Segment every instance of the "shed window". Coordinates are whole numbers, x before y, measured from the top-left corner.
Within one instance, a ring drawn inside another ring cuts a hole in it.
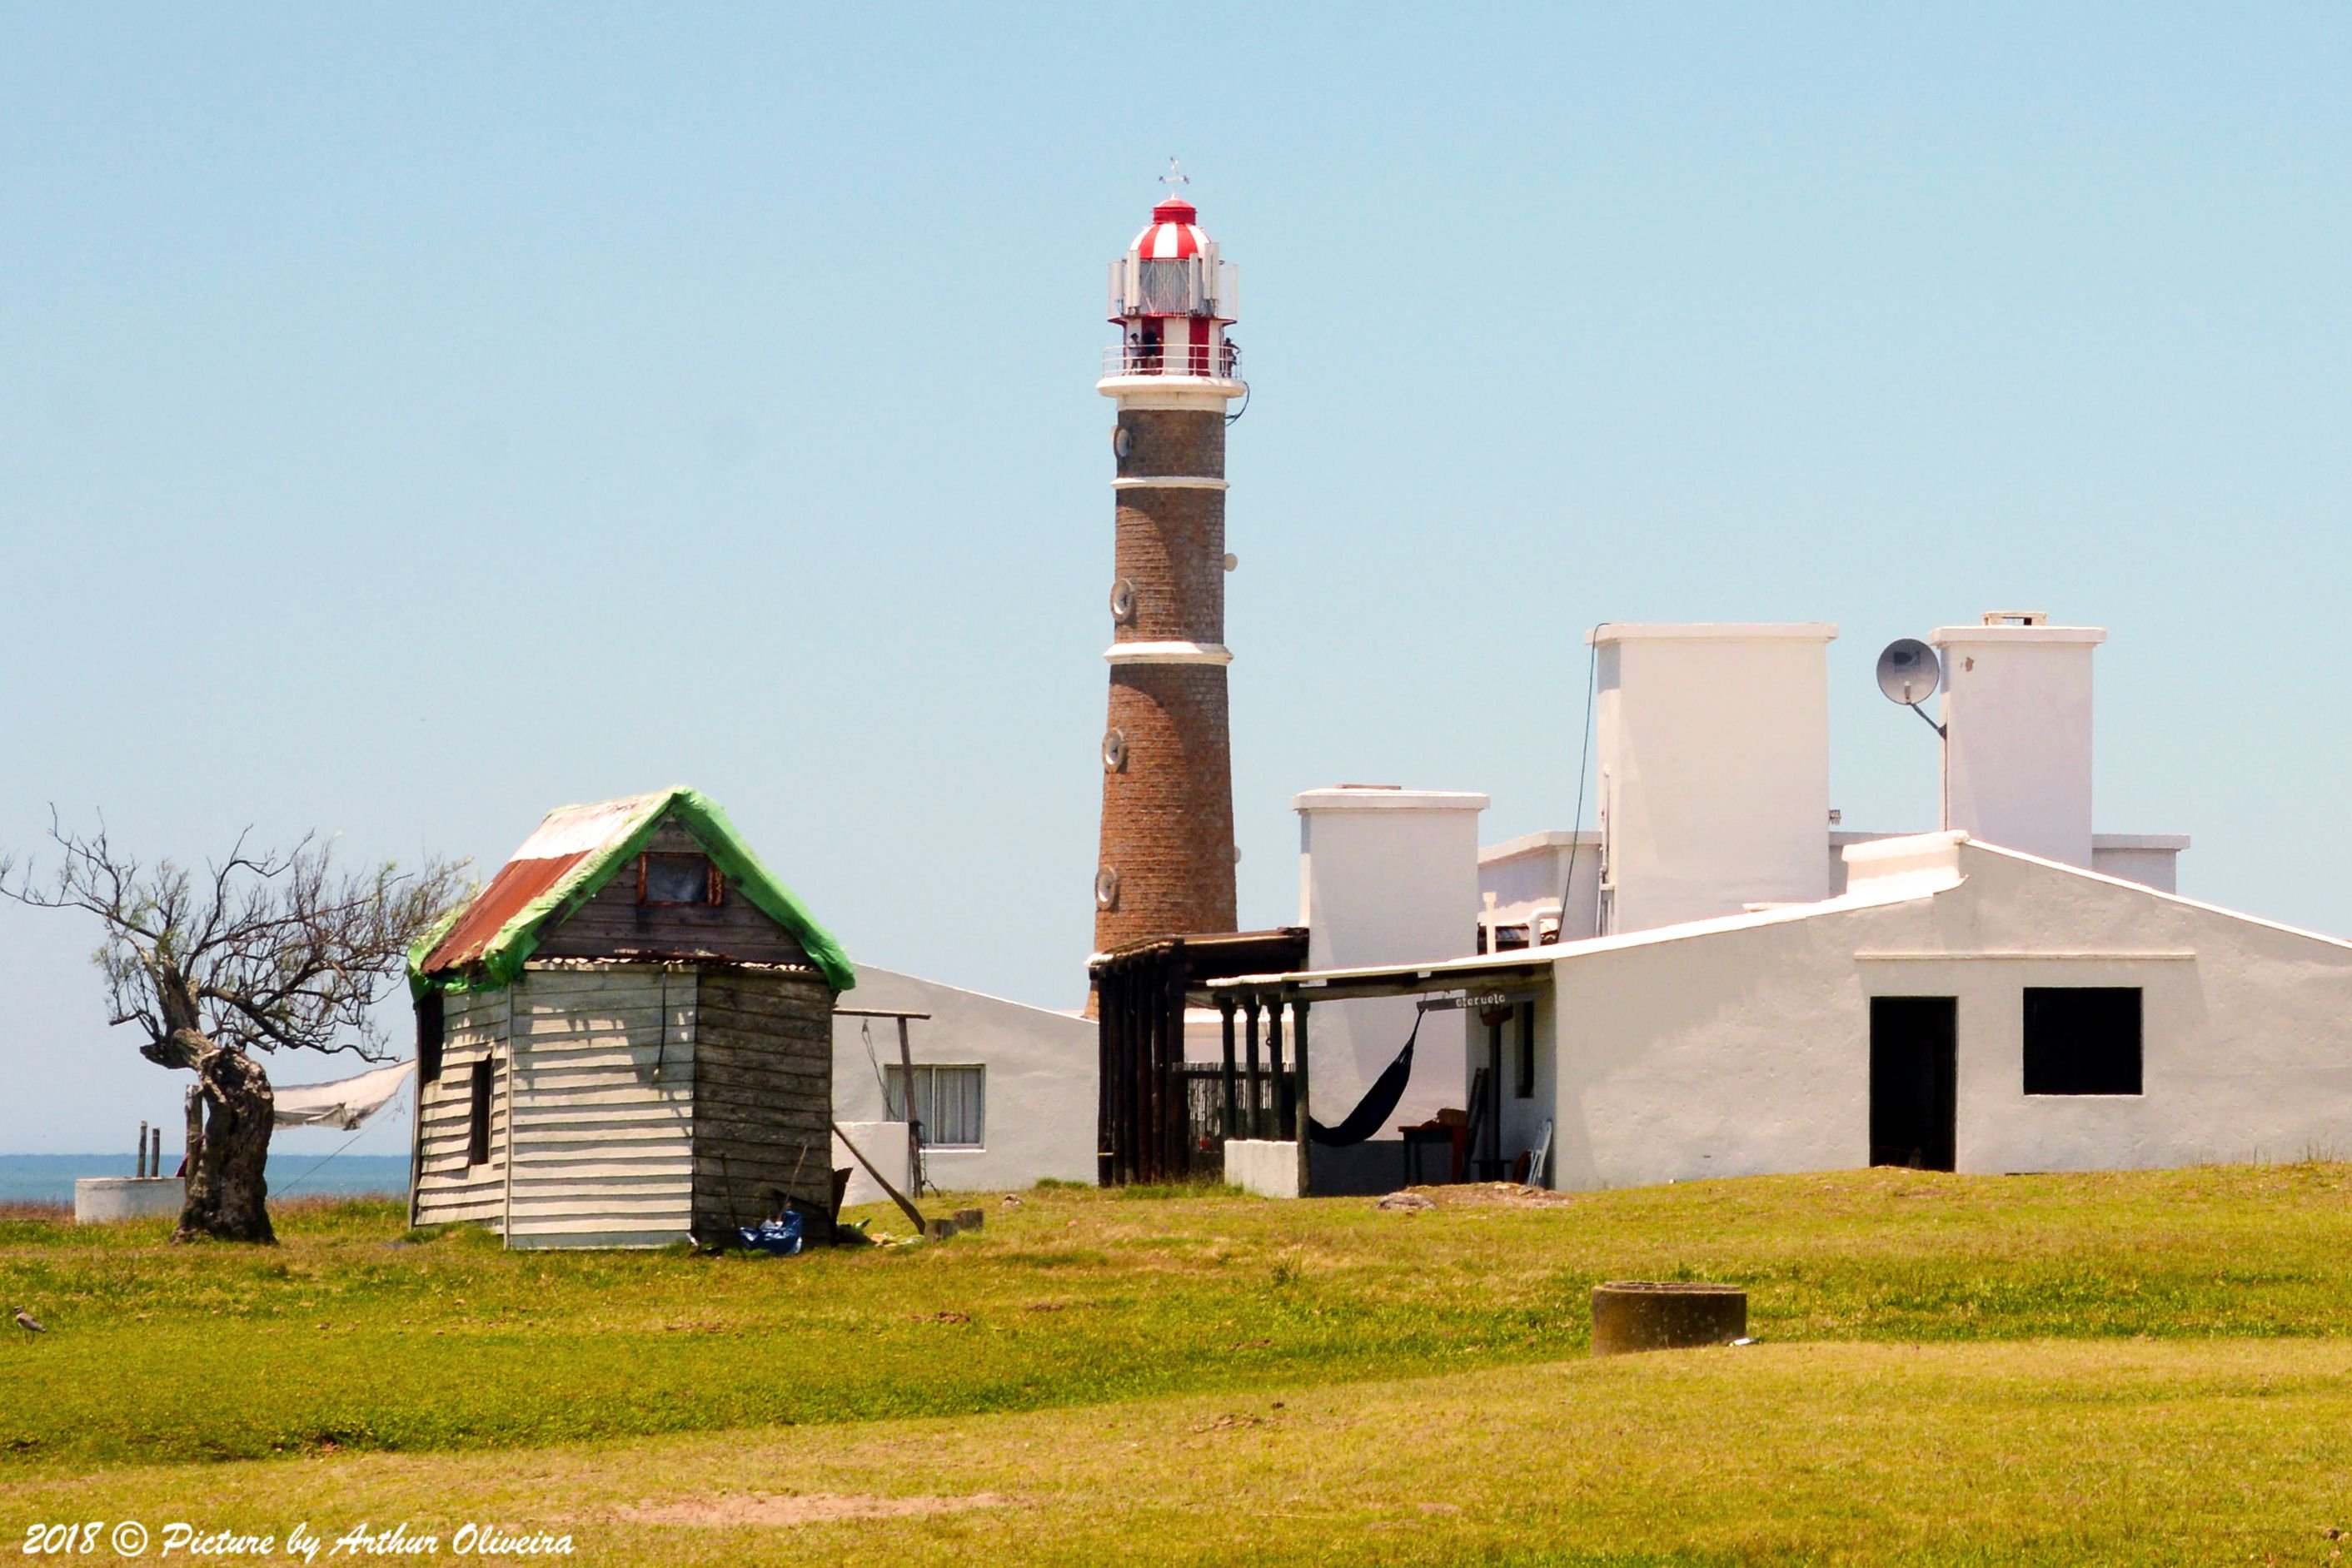
[[[470,1166],[488,1163],[490,1156],[490,1127],[494,1064],[490,1058],[485,1057],[473,1063],[470,1088],[467,1163]]]
[[[984,1146],[985,1068],[981,1065],[923,1065],[914,1067],[915,1113],[923,1146],[938,1148],[979,1148]],[[887,1113],[891,1120],[905,1120],[907,1112],[905,1068],[896,1065],[886,1068]]]
[[[436,988],[428,991],[415,1002],[416,1041],[419,1083],[435,1084],[440,1077],[446,1032],[445,993]]]
[[[2026,988],[2023,992],[2023,1092],[2029,1095],[2137,1095],[2143,1092],[2142,990],[2138,988]]]
[[[639,857],[639,904],[656,905],[717,905],[723,900],[724,880],[706,856],[697,854],[649,852]]]

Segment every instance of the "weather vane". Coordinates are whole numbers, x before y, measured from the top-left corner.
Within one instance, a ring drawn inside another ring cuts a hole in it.
[[[1178,157],[1171,155],[1169,172],[1158,177],[1159,182],[1169,187],[1169,196],[1172,198],[1178,194],[1176,186],[1192,183],[1189,176],[1181,172]]]

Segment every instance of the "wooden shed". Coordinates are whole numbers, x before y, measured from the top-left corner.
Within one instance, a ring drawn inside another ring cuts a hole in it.
[[[412,1224],[478,1221],[501,1231],[509,1247],[650,1247],[695,1237],[713,1241],[777,1209],[786,1195],[822,1211],[831,1193],[832,1007],[855,973],[837,944],[753,855],[713,801],[683,788],[552,811],[495,876],[409,955],[417,1019],[418,1083],[410,1202]]]

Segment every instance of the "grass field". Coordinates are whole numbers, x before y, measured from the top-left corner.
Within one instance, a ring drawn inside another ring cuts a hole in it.
[[[82,1230],[41,1220],[0,1221],[0,1302],[32,1306],[56,1332],[0,1356],[0,1525],[125,1516],[279,1531],[295,1520],[449,1532],[467,1520],[571,1531],[587,1562],[1273,1561],[1882,1563],[2332,1561],[2352,1522],[2352,1166],[2305,1165],[2087,1176],[1952,1177],[1891,1172],[1727,1182],[1528,1201],[1481,1188],[1412,1216],[1365,1203],[1036,1191],[947,1245],[825,1253],[796,1260],[507,1253],[476,1233],[409,1238],[392,1205],[289,1207],[275,1250],[166,1247],[161,1226]],[[1591,1362],[1584,1292],[1601,1278],[1684,1276],[1747,1285],[1758,1346]]]

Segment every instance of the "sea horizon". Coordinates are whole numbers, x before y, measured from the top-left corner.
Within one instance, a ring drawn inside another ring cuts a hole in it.
[[[266,1170],[270,1197],[404,1195],[407,1189],[408,1158],[401,1155],[321,1154],[310,1152],[270,1155]],[[138,1174],[133,1155],[120,1152],[75,1154],[0,1154],[0,1202],[71,1204],[76,1179],[94,1177],[129,1177]],[[177,1169],[182,1152],[166,1150],[162,1161],[167,1174]]]

